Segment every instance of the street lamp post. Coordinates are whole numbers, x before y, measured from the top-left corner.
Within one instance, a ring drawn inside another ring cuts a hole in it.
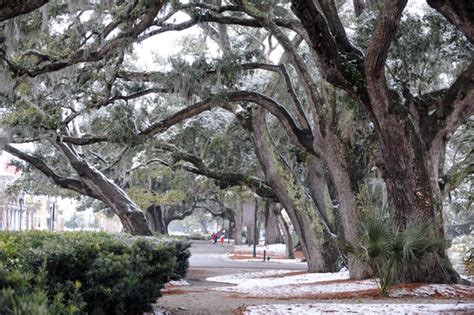
[[[254,236],[253,247],[253,257],[256,257],[257,237],[257,216],[258,204],[258,200],[255,196],[255,201],[254,218],[254,233],[253,238]]]
[[[22,228],[22,222],[23,208],[24,202],[25,192],[21,190],[19,193],[19,230],[23,229]]]
[[[56,206],[56,200],[54,200],[51,208],[50,209],[50,230],[53,231],[55,230],[55,226]]]

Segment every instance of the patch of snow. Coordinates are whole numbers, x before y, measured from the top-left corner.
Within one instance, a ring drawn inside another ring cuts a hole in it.
[[[307,265],[307,262],[302,262],[301,259],[276,259],[272,258],[268,261],[273,263],[292,264],[296,264]],[[260,258],[252,258],[250,259],[239,259],[239,261],[256,262],[262,262],[264,261]]]
[[[365,280],[349,282],[335,283],[325,283],[315,284],[309,279],[306,281],[302,281],[298,284],[307,284],[296,286],[275,284],[275,286],[271,286],[259,285],[248,290],[247,288],[241,286],[235,287],[230,287],[229,291],[251,294],[252,296],[273,297],[277,296],[284,297],[292,297],[296,298],[307,295],[327,294],[336,293],[348,293],[369,290],[377,290],[378,286],[375,280]]]
[[[467,314],[473,314],[474,310],[474,303],[432,303],[428,304],[390,303],[365,303],[361,304],[349,303],[305,303],[303,304],[274,304],[268,305],[248,306],[244,314],[248,315],[269,314],[349,314],[363,314],[367,315],[372,314]]]
[[[429,296],[440,295],[444,297],[454,297],[459,296],[459,293],[474,294],[474,288],[464,285],[458,285],[436,284],[427,284],[416,288],[411,289],[407,288],[403,288],[391,290],[389,294],[392,297],[402,297],[411,296],[424,297]]]
[[[173,280],[168,282],[169,285],[172,286],[188,286],[192,285],[190,283],[183,279],[179,280]]]
[[[219,276],[209,277],[204,280],[208,281],[226,283],[238,284],[248,279],[261,278],[265,277],[281,275],[285,274],[289,272],[288,270],[267,270],[263,271],[255,272],[234,274]]]
[[[222,287],[216,288],[216,290],[249,294],[256,296],[298,296],[306,294],[311,294],[354,291],[370,289],[376,289],[377,285],[374,280],[366,280],[351,284],[345,283],[337,284],[317,283],[319,282],[350,279],[348,271],[344,271],[336,273],[309,273],[293,275],[288,270],[269,270],[267,271],[227,275],[207,278],[206,280],[210,281],[235,284],[237,286]],[[289,276],[282,276],[289,273]]]

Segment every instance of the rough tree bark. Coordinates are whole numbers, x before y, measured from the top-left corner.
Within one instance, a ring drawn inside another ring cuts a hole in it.
[[[243,218],[243,213],[241,205],[237,205],[239,206],[234,207],[235,215],[235,224],[233,232],[234,242],[235,245],[241,245],[242,243],[242,238]]]
[[[332,209],[328,209],[325,196],[327,189],[327,182],[325,178],[324,171],[325,165],[323,161],[315,156],[311,154],[307,159],[306,163],[307,167],[307,185],[309,189],[310,194],[318,209],[322,217],[331,230],[332,234],[337,234],[337,231],[335,223],[335,217]]]
[[[206,220],[201,216],[199,216],[198,219],[201,229],[201,233],[205,235],[209,234],[209,232]]]
[[[152,204],[147,208],[145,213],[147,221],[148,221],[149,227],[152,233],[166,234],[166,230],[164,225],[161,206],[159,205]]]
[[[13,18],[20,15],[28,13],[34,10],[39,8],[45,4],[49,2],[49,0],[5,0],[0,2],[1,5],[0,10],[0,22],[9,19]]]
[[[107,178],[98,170],[90,166],[88,162],[79,155],[72,146],[59,142],[53,143],[64,155],[69,161],[71,165],[80,177],[83,183],[97,194],[100,200],[110,207],[119,218],[125,231],[135,235],[152,235],[144,214],[135,202],[133,202],[123,190],[117,185]]]
[[[279,228],[278,218],[272,210],[269,203],[265,201],[265,213],[264,211],[265,217],[264,223],[265,237],[265,245],[283,243],[284,241]]]

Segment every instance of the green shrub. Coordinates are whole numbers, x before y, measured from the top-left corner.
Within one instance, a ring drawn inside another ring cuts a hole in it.
[[[105,314],[138,314],[151,309],[151,305],[160,295],[160,291],[167,281],[185,276],[188,267],[189,245],[186,241],[160,238],[131,236],[127,234],[113,234],[82,232],[58,233],[31,231],[27,232],[0,233],[0,261],[12,278],[17,276],[11,270],[16,270],[25,276],[21,289],[5,280],[0,288],[4,288],[4,299],[10,299],[11,290],[30,296],[37,306],[45,308],[50,314],[78,314],[82,313]],[[23,287],[31,287],[35,290],[24,290]],[[48,301],[45,305],[45,295]],[[14,301],[13,305],[20,305]]]
[[[0,314],[5,315],[25,315],[36,314],[41,315],[54,314],[63,315],[81,313],[84,303],[68,304],[64,303],[63,296],[60,292],[54,296],[51,302],[48,301],[48,297],[45,291],[37,286],[31,285],[34,277],[30,274],[21,272],[14,270],[12,271],[0,264]]]

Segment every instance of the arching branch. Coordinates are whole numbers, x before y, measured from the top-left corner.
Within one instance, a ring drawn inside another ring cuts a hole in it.
[[[4,149],[7,152],[13,155],[18,158],[27,162],[32,165],[57,185],[65,189],[71,190],[90,197],[100,200],[99,196],[92,190],[80,180],[72,178],[64,177],[57,174],[45,163],[41,160],[33,156],[23,152],[10,145],[7,144]]]
[[[152,0],[142,15],[138,23],[130,24],[125,30],[121,31],[118,35],[102,44],[102,39],[105,38],[120,25],[124,16],[122,15],[115,20],[109,23],[103,31],[90,46],[83,48],[77,50],[73,55],[62,58],[51,58],[52,61],[42,63],[35,67],[31,67],[27,68],[17,65],[11,61],[6,59],[5,53],[1,55],[7,62],[11,71],[18,76],[27,75],[31,77],[35,77],[41,74],[60,70],[73,65],[84,62],[95,62],[100,60],[120,46],[125,40],[134,40],[149,27],[153,24],[154,20],[158,13],[165,3],[165,0]],[[130,13],[137,5],[137,0],[129,3],[124,11]]]
[[[365,64],[366,74],[369,80],[385,80],[385,75],[384,71],[385,67],[385,63],[388,56],[388,52],[392,41],[395,37],[402,14],[403,10],[407,4],[407,0],[395,0],[391,1],[387,1],[385,6],[381,11],[377,19],[374,32],[370,40],[365,59]]]
[[[173,161],[169,163],[159,160],[160,163],[173,168],[179,168],[195,174],[202,175],[217,181],[222,189],[233,186],[246,186],[262,197],[266,198],[277,199],[272,189],[265,181],[253,176],[241,174],[242,173],[229,172],[211,169],[204,162],[204,161],[196,156],[180,150],[174,146],[166,143],[159,143],[155,147],[171,153]],[[177,163],[183,161],[193,164],[193,166]]]
[[[427,0],[427,3],[433,8],[443,15],[446,19],[458,28],[464,34],[471,44],[474,44],[474,2],[471,0]]]
[[[323,77],[329,82],[345,90],[354,97],[358,97],[360,92],[357,89],[364,85],[359,82],[359,78],[363,77],[362,62],[362,55],[358,50],[354,48],[353,53],[347,56],[340,48],[333,33],[329,24],[331,20],[327,19],[323,10],[324,6],[321,6],[320,1],[296,0],[292,0],[292,10],[297,15],[304,27],[308,35],[311,46],[318,55],[318,67]],[[338,41],[345,41],[343,38]],[[318,8],[315,3],[319,4]]]
[[[217,23],[231,25],[237,25],[251,27],[255,28],[262,27],[262,25],[259,21],[252,19],[233,16],[226,16],[214,14],[207,14],[203,15],[197,15],[189,20],[178,24],[169,24],[165,23],[161,24],[159,29],[152,30],[143,35],[138,38],[139,42],[159,34],[170,31],[181,31],[192,27],[200,23],[214,22]],[[301,31],[301,24],[297,20],[291,19],[275,19],[275,22],[278,26],[293,30],[299,34]]]

